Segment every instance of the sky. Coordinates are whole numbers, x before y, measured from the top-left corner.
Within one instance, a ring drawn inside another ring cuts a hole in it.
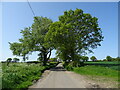
[[[64,11],[72,9],[73,10],[75,10],[77,8],[81,9],[85,12],[83,13],[88,13],[92,15],[93,17],[97,17],[98,19],[99,26],[101,29],[103,33],[104,39],[101,43],[102,46],[101,46],[94,50],[94,54],[88,54],[87,56],[91,57],[92,56],[96,56],[98,60],[106,58],[106,56],[110,55],[112,57],[117,57],[118,55],[118,3],[116,2],[30,2],[36,16],[40,16],[47,17],[51,19],[55,22],[56,21],[58,21],[58,17],[63,14]],[[12,55],[12,51],[9,49],[9,45],[8,42],[18,42],[18,39],[22,37],[22,36],[20,33],[20,31],[27,27],[31,26],[33,22],[33,15],[30,8],[29,7],[27,2],[3,2],[2,5],[2,47],[0,53],[2,54],[0,58],[0,60],[5,60],[10,57],[12,57],[10,58],[17,57]],[[33,54],[29,56],[29,60],[35,60],[39,57],[37,57],[37,52],[34,52]],[[55,57],[55,51],[53,51],[51,57]]]

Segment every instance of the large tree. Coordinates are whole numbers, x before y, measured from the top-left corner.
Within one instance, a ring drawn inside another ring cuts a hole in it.
[[[41,59],[43,61],[43,65],[46,65],[47,62],[50,57],[51,53],[51,52],[53,48],[49,46],[49,44],[45,41],[44,37],[45,39],[45,36],[49,29],[49,27],[52,22],[52,20],[45,17],[34,17],[34,21],[31,27],[24,28],[24,30],[21,30],[22,35],[23,37],[19,39],[19,42],[21,43],[10,43],[10,48],[13,52],[14,55],[20,56],[24,56],[23,59],[24,57],[24,61],[25,59],[25,55],[29,53],[32,53],[34,51],[39,51],[40,53],[38,54],[39,58],[37,59]]]
[[[34,51],[39,51],[39,55],[38,53],[39,58],[38,59],[43,61],[43,65],[46,65],[47,62],[50,57],[52,49],[47,43],[44,39],[45,36],[49,29],[49,27],[52,22],[52,20],[45,17],[34,17],[34,21],[31,27],[27,28],[26,28],[23,30],[21,32],[23,36],[23,38],[19,39],[19,41],[25,43],[26,46],[29,47],[29,51],[33,52]]]
[[[65,11],[64,14],[65,15],[59,16],[59,21],[52,23],[46,36],[46,41],[49,41],[47,42],[56,49],[59,56],[63,58],[62,59],[66,61],[67,60],[72,60],[74,61],[78,59],[78,56],[84,54],[88,52],[92,52],[93,49],[97,48],[97,46],[101,46],[100,42],[103,40],[102,32],[98,25],[98,19],[96,17],[92,17],[90,14],[82,13],[84,12],[80,9],[75,9],[77,10],[73,10]]]
[[[47,18],[48,17],[35,17],[34,19],[34,23],[32,25],[32,35],[34,39],[35,43],[34,41],[34,49],[35,51],[39,51],[41,53],[37,54],[40,56],[38,57],[42,57],[43,63],[43,65],[46,65],[47,62],[50,57],[52,49],[49,45],[45,40],[45,36],[48,31],[49,31],[49,27],[52,22],[52,20]]]

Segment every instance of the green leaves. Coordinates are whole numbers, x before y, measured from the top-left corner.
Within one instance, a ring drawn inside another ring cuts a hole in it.
[[[93,55],[90,59],[93,61],[96,61],[98,59],[94,56]]]
[[[98,48],[96,47],[101,45],[100,44],[100,43],[103,39],[102,32],[98,25],[97,19],[96,17],[92,17],[90,14],[82,13],[84,12],[80,9],[75,9],[77,10],[72,10],[66,11],[65,10],[64,15],[59,16],[59,21],[52,23],[49,28],[50,29],[46,35],[46,40],[50,42],[51,46],[52,46],[57,49],[57,52],[58,56],[63,57],[64,57],[64,61],[66,59],[76,60],[75,57],[77,54],[82,55],[82,54],[87,52],[92,52],[92,49]],[[64,55],[65,53],[66,55],[66,56]]]
[[[46,59],[49,52],[50,54],[52,49],[56,49],[57,51],[57,55],[63,59],[64,60],[69,60],[67,61],[74,60],[79,60],[78,56],[82,56],[80,55],[85,54],[88,52],[91,53],[93,49],[94,49],[101,45],[100,43],[103,39],[102,32],[98,24],[98,18],[94,17],[87,13],[83,13],[83,10],[79,9],[75,9],[77,10],[72,10],[66,11],[65,10],[64,15],[59,16],[59,21],[53,23],[51,19],[49,19],[46,17],[34,17],[34,22],[31,27],[25,28],[25,29],[21,31],[23,38],[19,39],[21,45],[16,45],[15,46],[16,47],[18,47],[19,46],[21,48],[18,49],[13,46],[15,45],[12,45],[11,44],[11,49],[15,55],[21,55],[21,51],[24,55],[30,52],[37,51],[39,51],[41,54],[44,62]],[[24,48],[25,47],[27,48]]]
[[[26,88],[30,85],[31,85],[33,80],[38,79],[40,78],[41,74],[46,68],[42,66],[39,65],[41,64],[32,64],[28,65],[25,63],[11,63],[9,66],[11,67],[5,67],[1,70],[3,70],[2,73],[2,88]],[[31,84],[26,84],[29,83]],[[4,63],[3,65],[5,65]]]
[[[13,55],[22,56],[23,56],[24,61],[26,59],[26,55],[34,51],[38,51],[44,55],[43,59],[46,59],[47,57],[48,52],[51,52],[52,48],[50,47],[49,43],[45,41],[45,36],[49,29],[49,27],[52,22],[52,20],[47,18],[48,17],[34,17],[34,22],[31,27],[27,27],[23,29],[25,30],[21,30],[22,38],[19,39],[19,42],[21,43],[13,42],[15,43],[10,43],[9,42],[10,46],[11,51],[12,49]]]

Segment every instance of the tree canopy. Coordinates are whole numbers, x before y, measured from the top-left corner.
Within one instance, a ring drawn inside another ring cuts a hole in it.
[[[73,10],[65,11],[64,14],[65,15],[59,16],[59,21],[57,21],[51,24],[49,28],[50,29],[47,34],[46,36],[46,40],[57,50],[57,54],[64,60],[73,60],[73,61],[78,59],[78,55],[87,54],[85,53],[89,52],[91,53],[93,49],[97,48],[97,46],[101,46],[100,42],[103,40],[102,32],[98,25],[98,18],[94,17],[93,18],[90,14],[82,13],[84,12],[80,9],[75,9],[77,10]]]
[[[93,55],[90,59],[93,61],[96,61],[98,59],[94,56]]]
[[[59,20],[55,22],[54,22],[50,19],[46,17],[34,17],[34,21],[32,25],[29,27],[23,29],[25,30],[21,30],[21,33],[23,37],[19,39],[19,43],[13,42],[15,43],[10,43],[10,48],[13,52],[13,55],[24,56],[25,59],[26,54],[27,54],[31,53],[35,51],[39,51],[38,57],[39,56],[38,60],[39,60],[43,61],[43,65],[47,65],[46,64],[51,55],[51,51],[54,49],[56,49],[57,53],[56,51],[57,57],[58,57],[66,62],[70,62],[71,60],[77,62],[75,61],[80,61],[81,58],[80,57],[88,53],[94,52],[93,51],[93,49],[97,48],[97,47],[102,45],[100,43],[103,39],[102,32],[98,24],[98,18],[94,17],[87,13],[82,13],[84,12],[80,9],[75,9],[77,10],[69,10],[64,12],[64,15],[59,16]],[[87,59],[86,60],[89,58],[83,57]]]
[[[25,30],[21,30],[22,38],[19,39],[19,42],[21,43],[15,43],[17,42],[12,43],[8,43],[10,44],[10,48],[13,52],[13,55],[22,56],[24,56],[24,60],[25,59],[25,55],[31,53],[35,51],[39,51],[39,55],[38,53],[39,58],[38,59],[43,61],[44,66],[45,65],[51,54],[52,48],[47,43],[44,38],[49,29],[49,27],[52,22],[52,20],[47,18],[48,17],[34,17],[34,21],[32,25],[30,26],[32,27],[27,27],[23,29]],[[49,53],[49,57],[48,55]]]

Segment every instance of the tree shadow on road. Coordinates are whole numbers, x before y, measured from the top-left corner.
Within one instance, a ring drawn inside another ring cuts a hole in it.
[[[60,67],[55,67],[49,70],[52,71],[66,71],[63,67],[59,66]]]

